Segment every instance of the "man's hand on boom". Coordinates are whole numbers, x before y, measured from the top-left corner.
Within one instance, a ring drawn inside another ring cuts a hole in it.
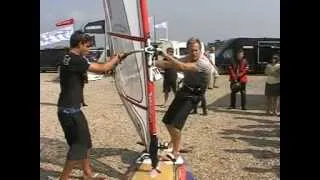
[[[133,53],[117,53],[116,55],[119,60],[119,63],[121,63],[121,61],[122,61],[128,56]]]
[[[117,53],[110,57],[110,58],[107,62],[103,64],[97,63],[91,63],[89,67],[88,71],[96,73],[104,73],[111,70],[118,64],[126,58],[131,53]]]
[[[174,67],[174,65],[172,61],[176,60],[175,59],[175,58],[167,54],[166,52],[161,49],[157,49],[159,55],[168,60],[164,61],[165,60],[158,60],[155,62],[155,66],[161,68],[170,68]]]
[[[197,70],[197,68],[194,62],[182,62],[180,61],[185,61],[189,58],[187,57],[185,57],[179,60],[175,58],[175,57],[168,54],[162,50],[158,50],[159,54],[160,55],[165,58],[166,58],[166,61],[162,61],[156,62],[155,66],[162,68],[174,68],[179,71],[192,71],[196,72]]]

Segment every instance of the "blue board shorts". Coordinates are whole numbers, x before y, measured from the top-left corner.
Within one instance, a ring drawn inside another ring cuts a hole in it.
[[[88,124],[86,118],[83,113],[80,109],[70,108],[63,108],[59,107],[58,112],[58,118],[64,133],[67,142],[70,148],[69,149],[67,156],[67,160],[82,160],[87,158],[87,155],[88,151],[92,146],[91,136],[89,131]]]

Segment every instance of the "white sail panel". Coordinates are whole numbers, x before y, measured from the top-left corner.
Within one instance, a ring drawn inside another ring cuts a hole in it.
[[[137,53],[127,57],[125,61],[118,65],[115,70],[115,83],[121,99],[140,137],[145,144],[147,149],[149,148],[150,138],[149,133],[147,103],[147,89],[146,82],[147,84],[146,67],[144,53]],[[144,36],[141,30],[140,6],[138,0],[103,0],[106,4],[105,9],[107,15],[106,20],[106,31],[109,31],[113,33],[131,36],[142,37]],[[134,50],[138,50],[144,48],[144,42],[130,40],[125,37],[108,36],[109,46],[112,52],[126,52]]]

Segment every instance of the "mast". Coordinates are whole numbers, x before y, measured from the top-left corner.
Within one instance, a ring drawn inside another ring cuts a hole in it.
[[[155,169],[158,163],[157,150],[158,145],[157,132],[156,121],[155,100],[155,87],[153,77],[152,67],[153,65],[152,54],[148,53],[145,53],[148,78],[147,83],[148,107],[148,113],[150,141],[149,151],[152,163],[152,167]],[[148,10],[147,0],[140,0],[141,14],[143,29],[143,35],[146,40],[145,43],[145,47],[150,47],[151,45],[150,33],[148,17],[149,17]]]

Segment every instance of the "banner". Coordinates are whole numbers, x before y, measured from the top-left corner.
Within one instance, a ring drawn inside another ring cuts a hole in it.
[[[60,21],[56,23],[56,27],[64,26],[69,25],[73,25],[74,23],[74,19],[72,18],[68,19],[65,20],[61,21]]]
[[[150,36],[152,40],[152,41],[156,41],[156,35],[154,31],[155,17],[153,16],[149,16],[148,18],[149,24]]]
[[[42,33],[40,35],[40,46],[44,46],[60,42],[61,41],[69,41],[72,34],[74,30],[73,25],[69,25],[64,27],[63,27],[53,31]]]
[[[164,21],[164,22],[157,24],[154,26],[156,31],[155,34],[156,32],[156,36],[157,38],[155,39],[169,40],[168,24],[168,21]]]

